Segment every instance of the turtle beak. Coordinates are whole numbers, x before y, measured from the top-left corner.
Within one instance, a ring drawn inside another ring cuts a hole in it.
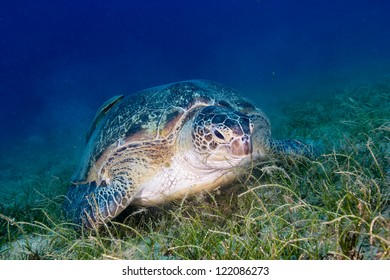
[[[241,137],[233,140],[231,144],[231,150],[233,155],[238,156],[247,156],[251,154],[253,149],[252,146],[252,142],[249,135],[245,135]]]

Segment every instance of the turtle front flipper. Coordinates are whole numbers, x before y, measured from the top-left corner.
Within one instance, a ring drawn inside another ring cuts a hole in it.
[[[291,155],[297,155],[304,156],[310,158],[314,158],[318,156],[321,152],[322,149],[318,148],[320,147],[314,147],[314,145],[304,143],[297,140],[291,139],[288,139],[284,140],[271,140],[270,145],[272,151],[278,153],[286,154]]]
[[[102,185],[98,186],[95,182],[90,182],[92,183],[69,186],[63,206],[63,208],[66,218],[74,223],[82,226],[82,227],[91,229],[96,228],[114,218],[128,206],[130,202],[129,196],[130,196],[129,192],[131,185],[130,183],[126,185],[126,188],[120,187]]]

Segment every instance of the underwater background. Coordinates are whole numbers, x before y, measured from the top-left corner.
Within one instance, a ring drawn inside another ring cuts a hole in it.
[[[322,98],[332,98],[343,92],[345,88],[379,82],[390,84],[390,2],[386,0],[331,1],[327,0],[208,0],[189,1],[177,0],[114,1],[24,0],[1,0],[0,5],[0,183],[0,213],[8,213],[11,208],[26,204],[40,206],[52,196],[61,195],[60,191],[53,189],[58,183],[67,184],[85,144],[85,136],[96,111],[102,103],[113,95],[126,94],[154,86],[187,79],[206,79],[218,81],[237,90],[251,100],[269,116],[275,137],[288,139],[284,126],[292,117],[286,113],[286,108],[299,108],[307,102],[315,103]],[[307,117],[312,118],[317,113],[313,109]]]

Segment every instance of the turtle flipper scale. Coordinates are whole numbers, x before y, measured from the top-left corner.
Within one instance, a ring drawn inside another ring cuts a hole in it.
[[[112,219],[124,210],[129,205],[128,193],[126,190],[112,186],[97,186],[95,182],[85,184],[81,184],[68,187],[67,195],[63,204],[63,208],[66,218],[74,223],[90,229],[98,227]]]
[[[272,150],[277,153],[280,153],[292,155],[299,155],[311,158],[317,157],[321,152],[322,149],[318,148],[320,147],[314,147],[313,145],[304,143],[297,140],[291,139],[287,139],[283,140],[272,140],[270,144]]]

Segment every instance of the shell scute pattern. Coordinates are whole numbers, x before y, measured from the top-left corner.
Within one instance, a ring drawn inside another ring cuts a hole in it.
[[[133,141],[134,137],[138,140],[149,140],[166,137],[172,135],[174,127],[181,128],[177,123],[181,116],[197,104],[221,104],[229,108],[233,105],[238,108],[246,108],[245,111],[255,112],[256,108],[248,102],[239,97],[233,90],[227,89],[218,84],[205,81],[189,81],[148,89],[131,95],[122,100],[118,105],[114,106],[94,132],[87,146],[85,155],[78,169],[73,177],[75,182],[84,180],[90,167],[94,165],[103,152],[110,146],[118,142],[118,138],[129,139],[126,141]],[[225,101],[227,97],[229,102]]]

